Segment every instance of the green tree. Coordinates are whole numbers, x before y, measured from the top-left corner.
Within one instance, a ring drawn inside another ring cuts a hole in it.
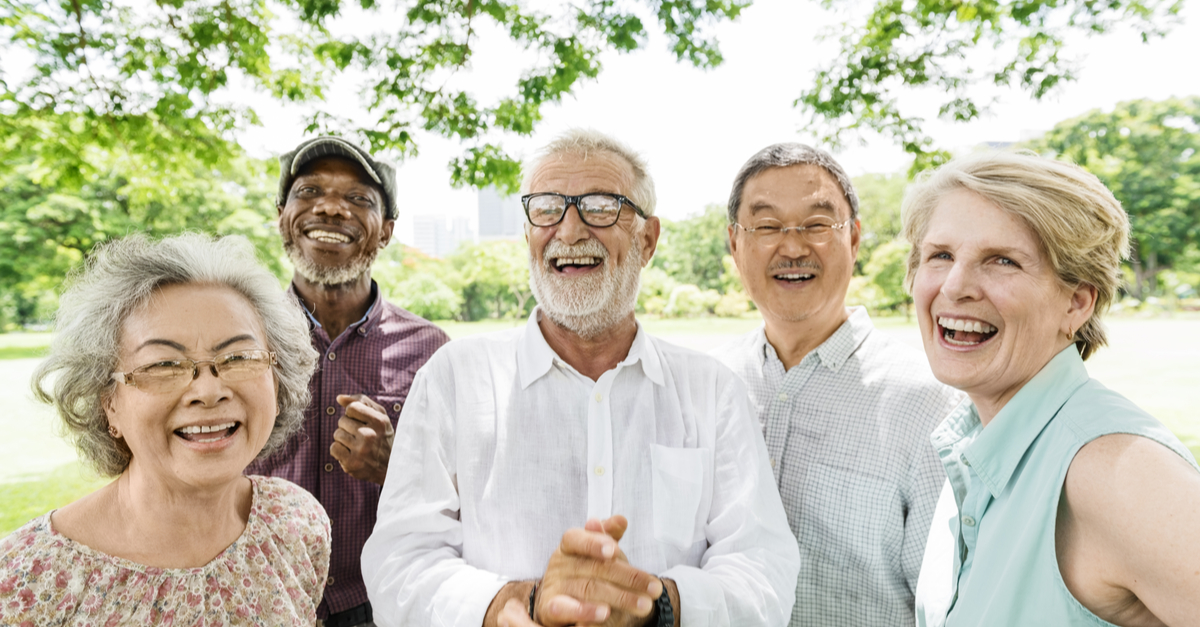
[[[1159,272],[1173,268],[1200,239],[1200,144],[1200,96],[1160,101],[1139,100],[1120,103],[1110,112],[1095,110],[1059,124],[1030,146],[1039,151],[1056,154],[1078,164],[1094,174],[1110,189],[1130,216],[1134,248],[1131,263],[1134,275],[1133,294],[1140,299],[1158,292],[1156,278]]]
[[[148,171],[141,159],[105,154],[102,173],[84,175],[79,185],[54,187],[46,182],[46,173],[36,160],[28,160],[7,171],[0,170],[0,265],[0,299],[9,302],[13,317],[8,323],[22,324],[45,319],[56,307],[55,293],[61,280],[98,243],[135,232],[161,236],[186,231],[199,231],[217,235],[239,234],[249,238],[258,250],[259,258],[282,279],[287,273],[275,224],[273,181],[277,178],[275,163],[237,156],[221,169],[209,168],[194,160],[182,160],[169,172]]]
[[[529,285],[529,268],[528,249],[523,241],[494,241],[477,244],[467,243],[462,245],[450,259],[450,263],[460,275],[462,283],[462,318],[466,320],[476,320],[484,318],[522,317],[528,315],[534,303]]]
[[[1038,101],[1075,77],[1079,63],[1063,50],[1068,37],[1106,33],[1118,24],[1135,29],[1144,42],[1160,36],[1176,22],[1184,0],[975,0],[966,2],[938,0],[877,0],[861,22],[846,21],[837,32],[841,34],[839,53],[820,68],[811,86],[796,101],[823,142],[837,145],[865,129],[893,139],[915,157],[913,172],[945,161],[950,155],[937,147],[923,129],[923,118],[901,110],[897,96],[902,88],[921,88],[942,95],[937,117],[948,121],[969,122],[985,115],[991,102],[977,97],[979,85],[1016,86]],[[826,7],[842,5],[836,0],[821,0]]]
[[[300,0],[278,3],[261,0],[170,0],[132,4],[89,0],[0,0],[0,58],[7,60],[0,78],[0,150],[35,155],[61,178],[98,170],[91,148],[144,155],[162,170],[181,154],[213,166],[227,162],[233,155],[224,141],[234,129],[258,122],[257,113],[232,94],[231,87],[248,86],[283,101],[316,104],[307,130],[359,135],[375,151],[389,149],[401,157],[417,153],[416,131],[426,131],[462,141],[466,150],[451,163],[453,183],[480,186],[494,181],[510,191],[517,186],[518,163],[493,139],[507,133],[530,135],[546,104],[558,102],[581,82],[601,73],[600,53],[607,50],[626,52],[645,47],[651,27],[664,33],[676,58],[702,68],[716,66],[723,60],[710,26],[737,17],[746,4],[737,0],[645,0],[638,2],[595,0],[579,3],[549,3],[538,11],[517,0],[407,0],[395,12],[372,0],[344,4],[339,0]],[[509,93],[492,102],[482,102],[470,91],[453,87],[448,78],[471,64],[481,29],[502,32],[515,44],[536,54]],[[335,77],[349,73],[363,86],[360,95],[371,119],[352,121],[321,102]],[[363,12],[369,18],[353,32],[335,32],[330,23],[348,11]],[[29,72],[19,72],[8,66],[12,59],[33,61]]]
[[[855,178],[852,182],[860,201],[859,216],[862,230],[856,270],[861,273],[877,248],[894,240],[901,233],[901,205],[904,193],[909,181],[907,175],[902,173],[891,174],[865,174]]]
[[[663,270],[677,283],[694,285],[703,290],[723,290],[722,277],[724,273],[722,259],[728,252],[728,246],[726,229],[727,215],[725,208],[716,204],[707,206],[703,212],[679,221],[662,220],[662,231],[652,266]]]

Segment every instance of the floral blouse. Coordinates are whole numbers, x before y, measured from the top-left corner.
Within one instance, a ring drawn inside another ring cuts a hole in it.
[[[37,626],[93,625],[98,626],[135,625],[217,626],[248,625],[314,625],[329,566],[330,532],[328,516],[314,497],[298,486],[280,478],[252,476],[253,500],[247,525],[241,536],[221,554],[203,567],[183,569],[155,568],[102,553],[64,537],[52,529],[49,513],[35,519],[0,541],[0,625]]]

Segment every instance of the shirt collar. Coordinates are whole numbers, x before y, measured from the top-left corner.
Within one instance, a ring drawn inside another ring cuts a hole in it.
[[[376,282],[372,278],[369,299],[370,304],[367,311],[361,319],[351,325],[347,330],[350,330],[362,324],[362,334],[365,334],[378,320],[381,314],[382,308],[377,307],[379,290]],[[308,308],[293,282],[290,287],[290,289],[302,307],[310,323],[310,328],[323,328]]]
[[[873,329],[873,325],[864,307],[853,307],[847,319],[834,333],[814,350],[823,365],[836,373],[866,338]],[[778,360],[777,353],[765,338],[765,326],[760,326],[755,341],[755,355],[759,356],[759,367],[763,366],[771,360]]]
[[[535,381],[549,372],[558,356],[545,340],[538,323],[541,314],[540,307],[535,307],[528,320],[517,342],[517,365],[522,389],[526,389]],[[638,321],[636,334],[626,358],[618,364],[617,369],[640,362],[644,374],[654,383],[661,386],[665,384],[661,362],[641,324]]]
[[[1004,491],[1017,467],[1034,441],[1077,389],[1088,381],[1088,374],[1078,351],[1073,344],[1065,348],[1024,385],[965,449],[963,455],[994,497],[998,497]]]

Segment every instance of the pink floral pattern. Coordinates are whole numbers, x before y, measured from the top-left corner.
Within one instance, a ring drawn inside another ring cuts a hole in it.
[[[254,498],[246,530],[229,548],[205,566],[191,569],[159,569],[101,553],[58,534],[51,527],[49,513],[33,520],[0,542],[0,625],[35,626],[100,625],[228,626],[255,625],[271,626],[314,625],[329,568],[330,526],[325,511],[311,494],[284,479],[253,476]]]

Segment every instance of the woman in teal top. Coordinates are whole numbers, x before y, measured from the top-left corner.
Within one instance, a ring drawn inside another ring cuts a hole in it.
[[[1129,221],[1119,204],[1097,178],[1075,166],[1031,155],[1003,153],[954,160],[911,187],[904,204],[904,233],[912,244],[907,280],[914,297],[926,352],[936,377],[969,396],[931,435],[950,479],[933,524],[917,593],[917,624],[933,626],[1030,625],[1200,625],[1200,468],[1187,450],[1160,423],[1127,400],[1088,377],[1083,361],[1107,341],[1098,317],[1111,302],[1122,280],[1120,261],[1127,256]]]

